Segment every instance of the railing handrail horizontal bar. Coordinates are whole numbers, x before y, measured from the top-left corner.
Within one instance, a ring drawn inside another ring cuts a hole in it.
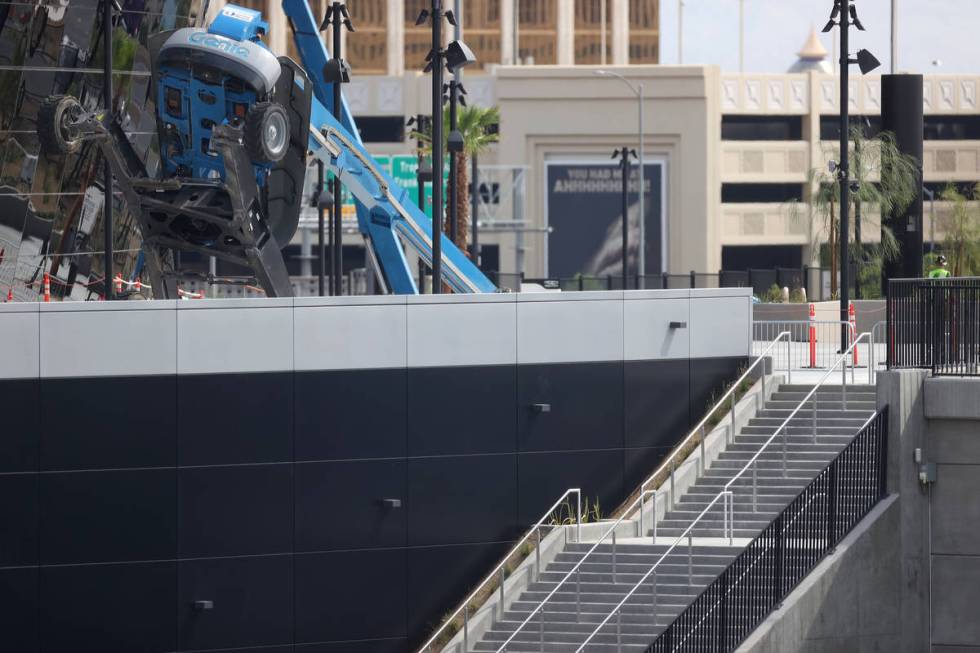
[[[781,331],[756,358],[714,405],[710,408],[696,425],[690,430],[688,434],[679,444],[675,445],[673,451],[640,485],[641,492],[646,489],[648,483],[667,470],[669,466],[679,454],[701,429],[713,415],[736,390],[758,364],[763,361],[766,356],[784,337],[792,337],[791,331]]]
[[[491,579],[495,578],[500,571],[507,563],[515,552],[543,525],[544,521],[554,513],[571,495],[576,494],[580,496],[581,488],[569,488],[559,499],[555,501],[547,511],[524,535],[508,552],[501,561],[476,587],[425,643],[417,650],[421,653],[426,650],[470,603]]]
[[[840,354],[834,364],[829,368],[815,385],[791,412],[783,422],[744,466],[730,479],[723,489],[728,490],[735,481],[739,479],[742,475],[758,458],[766,448],[789,423],[803,407],[816,393],[825,380],[843,363],[846,370],[846,362],[853,349],[866,337],[870,342],[870,332],[864,332],[857,337],[844,352]]]

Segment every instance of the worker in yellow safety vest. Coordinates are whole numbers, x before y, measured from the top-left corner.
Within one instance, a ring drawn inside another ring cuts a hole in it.
[[[945,256],[941,255],[937,259],[937,267],[931,270],[928,275],[928,278],[932,279],[941,278],[947,278],[951,276],[949,271],[947,268],[947,261]]]

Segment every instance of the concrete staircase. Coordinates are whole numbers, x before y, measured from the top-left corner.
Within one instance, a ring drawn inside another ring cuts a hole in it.
[[[842,410],[840,386],[822,386],[817,393],[817,434],[814,442],[812,400],[786,426],[786,476],[783,475],[783,434],[778,435],[757,460],[757,488],[753,510],[752,473],[748,470],[734,485],[734,542],[724,537],[723,508],[720,501],[693,528],[693,546],[678,545],[657,569],[654,592],[653,576],[629,598],[618,618],[614,616],[586,647],[587,651],[642,651],[816,475],[851,441],[875,409],[874,386],[847,386],[847,410]],[[778,428],[810,390],[810,386],[782,385],[769,397],[764,406],[737,433],[699,479],[672,503],[656,525],[656,544],[650,527],[640,534],[637,522],[633,522],[635,537],[620,537],[615,544],[607,537],[506,647],[507,653],[574,652],[734,476]],[[565,577],[595,543],[568,543],[547,565],[471,648],[475,651],[495,651]]]

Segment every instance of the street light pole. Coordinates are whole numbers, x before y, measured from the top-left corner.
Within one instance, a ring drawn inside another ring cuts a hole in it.
[[[113,240],[114,232],[113,207],[113,180],[111,168],[108,158],[104,158],[104,202],[103,206],[104,250],[104,274],[103,283],[105,300],[110,301],[114,299],[114,281],[113,266],[114,244]],[[115,3],[111,0],[103,0],[102,4],[103,12],[103,53],[104,57],[103,78],[103,100],[105,112],[104,116],[105,127],[109,130],[113,115],[112,52],[112,10]]]
[[[840,32],[840,151],[841,155],[840,170],[840,228],[839,233],[840,249],[840,320],[844,323],[848,323],[849,293],[849,259],[848,255],[849,225],[849,182],[849,46],[848,42],[849,24],[849,8],[850,0],[840,0],[841,5]],[[848,345],[847,328],[841,324],[841,352],[845,351]]]
[[[332,94],[333,114],[339,123],[341,119],[342,107],[341,83],[349,82],[349,68],[341,56],[341,28],[346,27],[350,32],[354,31],[346,5],[338,0],[334,0],[327,10],[327,15],[321,30],[328,24],[332,26],[332,59],[325,68],[324,74],[328,82],[332,83]],[[342,232],[342,188],[339,175],[334,175],[333,186],[332,233],[332,246],[331,261],[332,265],[331,280],[331,290],[333,295],[343,295],[342,278],[343,273]]]
[[[612,159],[618,158],[622,172],[621,206],[622,214],[622,278],[623,290],[628,289],[629,262],[628,257],[628,229],[629,225],[628,210],[629,206],[628,195],[630,164],[630,156],[636,159],[636,151],[625,146],[613,152]]]
[[[644,121],[644,87],[641,82],[635,86],[621,74],[604,69],[596,70],[596,75],[614,77],[626,84],[638,99],[639,182],[639,198],[638,207],[639,211],[638,250],[638,288],[645,287],[646,264],[645,255],[647,243],[645,225],[646,216],[645,207],[645,173],[644,142],[645,138]]]
[[[442,0],[432,0],[431,4],[432,20],[430,62],[432,69],[432,160],[433,178],[432,201],[432,294],[442,293],[442,217],[444,208],[443,195],[443,116],[442,97],[443,75],[442,20]]]

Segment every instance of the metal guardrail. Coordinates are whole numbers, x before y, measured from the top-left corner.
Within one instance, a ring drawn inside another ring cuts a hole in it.
[[[758,479],[756,462],[763,452],[788,425],[811,398],[814,398],[812,411],[813,439],[815,443],[817,435],[816,422],[817,404],[816,394],[821,386],[839,366],[842,374],[841,394],[841,408],[847,410],[847,374],[848,362],[856,346],[863,340],[870,340],[870,333],[864,333],[857,337],[800,402],[746,464],[735,474],[709,504],[709,508],[714,506],[723,496],[725,513],[724,530],[728,532],[729,543],[733,543],[734,523],[734,492],[731,486],[752,467],[752,500],[753,512],[757,512]],[[576,653],[581,652],[584,648],[622,607],[629,598],[644,585],[649,577],[676,546],[676,542],[657,561],[577,649]],[[788,475],[787,450],[788,432],[783,437],[782,455],[783,477]],[[683,533],[689,537],[689,551],[691,550],[690,531],[706,512],[707,507]],[[851,382],[854,383],[854,371],[852,366]]]
[[[678,653],[712,651],[723,653],[734,650],[780,602],[851,530],[886,494],[887,438],[887,407],[868,420],[851,443],[800,492],[797,496],[664,631],[647,649],[645,653]]]
[[[507,553],[501,561],[476,587],[445,620],[426,642],[418,649],[419,653],[426,651],[443,636],[458,617],[462,614],[463,622],[464,651],[468,651],[468,626],[470,605],[495,581],[498,583],[495,589],[500,595],[500,610],[503,611],[507,565],[521,549],[532,537],[536,535],[535,555],[540,556],[541,539],[540,529],[574,494],[576,498],[576,519],[575,523],[576,541],[581,541],[582,508],[581,503],[581,488],[570,488],[552,504],[544,514]],[[537,564],[538,573],[540,570],[540,557]],[[567,528],[568,524],[557,526]]]
[[[855,325],[845,321],[819,320],[777,320],[773,321],[756,321],[752,323],[753,347],[758,343],[769,342],[774,334],[789,330],[791,345],[786,351],[788,359],[785,363],[777,360],[773,363],[780,367],[789,367],[793,369],[826,369],[840,352],[841,333],[843,328],[847,330],[849,343],[857,337]],[[854,358],[863,362],[870,353],[859,351]],[[782,353],[776,352],[777,357]]]
[[[656,490],[648,490],[647,486],[663,475],[668,468],[672,469],[671,480],[676,469],[676,458],[683,452],[688,452],[688,448],[696,435],[701,434],[701,453],[703,461],[705,427],[711,416],[720,408],[724,407],[726,402],[731,401],[732,409],[732,434],[734,430],[734,411],[736,390],[741,384],[760,363],[766,360],[769,353],[784,339],[789,346],[789,333],[785,332],[778,335],[733,384],[730,388],[708,412],[705,416],[674,449],[672,454],[641,484],[639,496],[622,511],[622,515],[606,529],[592,546],[545,597],[535,607],[516,629],[497,649],[498,653],[503,652],[511,641],[525,628],[538,613],[544,610],[547,603],[574,575],[576,579],[576,595],[580,597],[579,586],[579,569],[608,537],[612,536],[614,559],[616,545],[615,530],[639,508],[641,516],[647,495],[653,495],[656,502]],[[671,552],[708,510],[707,507],[704,512],[696,518],[690,527],[670,546]],[[714,506],[722,495],[721,494],[710,502],[709,508]],[[764,394],[765,369],[761,373]],[[543,638],[543,619],[540,620],[541,636]],[[724,514],[728,514],[727,502]],[[791,376],[791,371],[787,369],[787,374]]]
[[[889,281],[887,305],[888,337],[888,369],[913,368],[929,368],[934,376],[980,376],[980,278],[954,278],[940,279],[893,279]]]

